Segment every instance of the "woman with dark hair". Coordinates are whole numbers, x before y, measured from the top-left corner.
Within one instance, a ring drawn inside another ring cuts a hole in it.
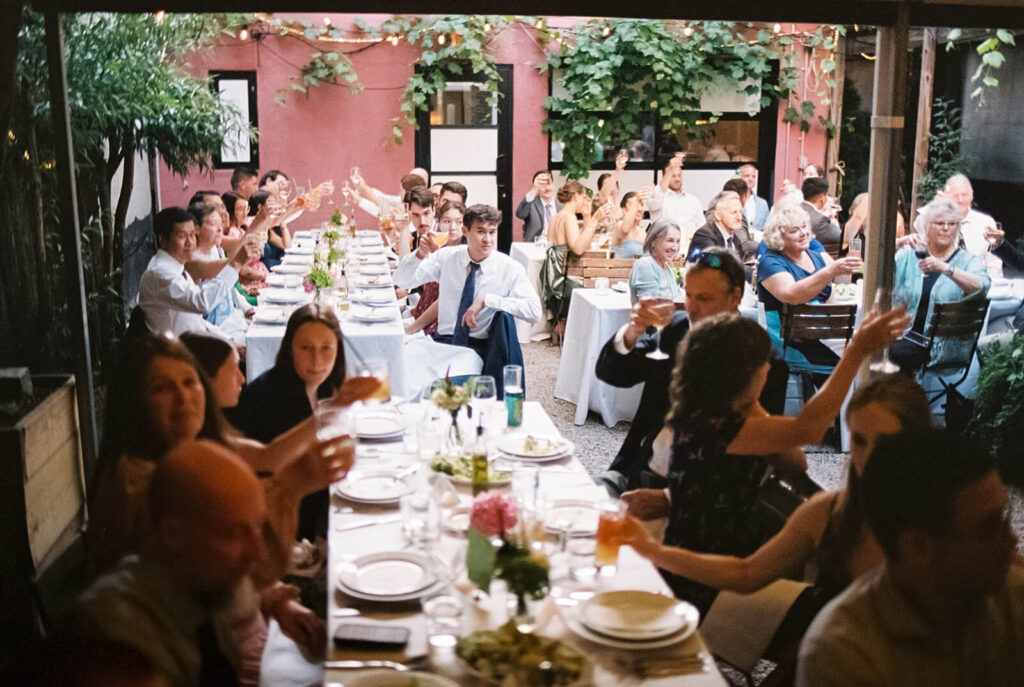
[[[748,557],[700,553],[662,544],[653,539],[640,521],[630,516],[623,543],[628,543],[639,553],[663,569],[709,586],[741,593],[751,593],[783,577],[808,569],[810,581],[820,589],[819,601],[826,601],[836,595],[863,573],[882,563],[882,554],[864,519],[859,496],[860,477],[877,439],[882,435],[925,429],[931,425],[931,412],[925,393],[911,378],[904,375],[888,375],[876,379],[854,392],[846,411],[852,438],[847,484],[842,490],[816,493],[792,513],[782,530]]]
[[[339,322],[332,308],[322,303],[311,303],[297,309],[289,319],[274,367],[250,382],[242,392],[238,405],[227,413],[230,420],[248,437],[265,443],[271,441],[312,417],[318,401],[332,397],[341,387],[346,375],[344,347]],[[299,536],[313,541],[317,535],[326,535],[328,492],[324,489],[303,499],[299,520]]]
[[[621,221],[616,223],[612,230],[610,248],[614,257],[622,259],[636,258],[642,255],[645,232],[640,223],[643,213],[643,202],[641,197],[635,192],[630,191],[623,195],[621,203],[622,214]]]
[[[291,247],[291,235],[285,222],[280,222],[277,226],[273,226],[267,233],[267,238],[262,259],[264,266],[269,269],[279,264],[286,250]],[[271,193],[265,190],[261,190],[254,193],[249,199],[249,214],[255,216],[268,201],[272,197]],[[281,202],[275,197],[276,202]],[[292,206],[288,208],[289,212]]]
[[[223,339],[194,332],[186,332],[181,335],[180,339],[191,352],[208,380],[211,394],[218,408],[222,410],[236,406],[245,381],[244,376],[240,368],[240,359],[236,348]]]
[[[665,424],[674,434],[669,472],[668,523],[663,543],[703,553],[737,556],[751,555],[768,536],[751,517],[758,487],[769,465],[785,471],[805,471],[806,465],[801,446],[818,442],[833,421],[861,363],[874,351],[892,342],[904,329],[907,319],[902,308],[880,315],[869,315],[850,341],[839,364],[818,393],[794,416],[770,416],[758,400],[768,375],[771,344],[767,333],[756,321],[733,314],[717,315],[700,321],[681,342],[670,387],[671,405]],[[718,590],[666,571],[665,576],[676,593],[706,611]],[[627,492],[622,498],[633,508],[637,492]]]
[[[232,192],[225,192],[222,197],[230,219],[230,225],[225,228],[222,245],[226,251],[230,252],[238,245],[245,236],[249,214],[249,202],[236,193]],[[268,271],[260,256],[256,256],[239,270],[239,279],[236,287],[251,305],[257,306],[257,296],[260,290],[267,286],[266,279]],[[266,247],[261,247],[262,252]]]

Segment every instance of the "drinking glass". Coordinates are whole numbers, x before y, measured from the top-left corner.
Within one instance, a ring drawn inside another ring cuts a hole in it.
[[[853,238],[850,242],[849,247],[848,256],[853,257],[862,258],[862,240],[859,238]]]
[[[474,425],[481,423],[488,429],[488,417],[497,399],[495,379],[489,375],[480,375],[472,378],[471,383],[471,392],[469,404],[472,410]]]
[[[600,505],[595,550],[595,563],[603,574],[614,574],[617,565],[619,550],[625,518],[625,504],[620,501],[610,501]]]
[[[512,492],[522,508],[536,512],[538,505],[539,477],[540,473],[537,467],[516,462],[513,468],[511,486]]]
[[[596,543],[594,532],[578,523],[570,523],[564,535],[565,539],[565,548],[568,555],[568,566],[569,578],[574,582],[592,585],[595,581],[598,570],[595,559]]]
[[[391,391],[387,361],[383,359],[371,359],[356,365],[356,372],[355,376],[376,378],[380,383],[378,388],[370,398],[366,401],[378,401],[384,403],[391,401]]]
[[[279,195],[283,203],[287,204],[288,199],[291,195],[292,189],[290,181],[286,178],[282,178],[278,187],[279,191]]]
[[[873,308],[873,312],[880,313],[885,312],[891,308],[892,302],[892,290],[888,287],[878,287],[875,292]],[[888,345],[881,352],[880,360],[874,362],[869,365],[869,369],[873,372],[884,374],[890,374],[899,372],[900,368],[888,360]],[[923,250],[927,256],[927,249],[922,247],[917,250]]]
[[[999,240],[998,235],[990,235],[987,231],[985,235],[988,242],[991,246],[995,246]],[[995,227],[999,233],[1003,231],[1003,227],[1001,222],[995,222]]]
[[[645,357],[655,360],[667,360],[670,356],[660,349],[660,335],[665,326],[671,321],[671,317],[664,319],[660,319],[654,326],[655,332],[651,337],[653,344],[652,350],[647,353]],[[674,303],[672,299],[654,296],[645,296],[639,300],[651,306],[663,306]]]
[[[427,620],[427,632],[429,645],[440,648],[450,648],[455,646],[462,632],[463,601],[457,597],[448,595],[439,595],[426,600],[423,605],[424,612]]]
[[[519,365],[506,365],[503,369],[503,391],[507,414],[507,426],[512,427],[518,427],[522,425],[524,396],[523,381],[523,368]]]
[[[314,413],[317,440],[321,442],[331,442],[323,449],[323,456],[332,461],[332,467],[340,466],[346,456],[351,456],[355,453],[356,441],[354,427],[354,415],[349,407],[335,403],[332,399],[324,399],[318,403]]]
[[[414,492],[401,497],[399,502],[402,525],[402,531],[408,543],[416,548],[426,548],[433,542],[438,541],[440,530],[440,519],[438,507],[430,497],[429,492]]]

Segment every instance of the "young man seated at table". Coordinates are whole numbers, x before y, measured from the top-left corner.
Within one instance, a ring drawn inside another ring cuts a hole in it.
[[[196,284],[196,276],[185,267],[192,261],[197,242],[197,228],[192,214],[180,207],[168,207],[154,217],[154,229],[158,251],[150,261],[140,280],[139,293],[139,304],[150,330],[158,334],[169,332],[175,336],[187,331],[208,332],[226,339],[230,339],[220,328],[204,319],[218,304],[233,293],[239,270],[260,253],[259,245],[253,240],[244,240],[230,259],[205,263],[202,267],[211,273],[201,275],[202,283]]]
[[[863,575],[822,610],[807,632],[800,647],[797,682],[800,687],[873,686],[895,685],[941,687],[957,685],[1004,687],[1024,684],[1024,563],[1017,552],[1008,493],[989,457],[975,443],[942,429],[887,437],[878,443],[861,476],[861,496],[865,515],[886,560],[875,572]]]
[[[645,482],[644,474],[649,473],[655,440],[662,429],[669,406],[668,388],[679,343],[693,324],[708,316],[738,311],[744,288],[744,268],[730,251],[721,247],[712,247],[702,252],[687,270],[685,284],[686,312],[676,312],[674,304],[654,305],[640,301],[633,308],[630,319],[603,347],[596,366],[596,374],[599,379],[616,387],[626,388],[645,383],[637,411],[628,434],[604,477],[616,491],[635,490],[627,501],[635,500],[639,509],[634,515],[657,517],[648,513],[640,502],[658,501],[663,512],[666,506],[661,489],[639,489]],[[783,414],[788,370],[784,363],[773,360],[761,400],[762,405],[772,414]],[[649,328],[666,322],[658,345],[670,358],[663,360],[647,358],[651,342],[641,337]],[[653,469],[667,468],[667,460],[662,467],[659,462]]]
[[[422,232],[416,251],[404,257],[394,274],[394,282],[399,288],[410,289],[433,280],[439,283],[438,342],[471,347],[485,359],[491,322],[497,312],[505,312],[515,317],[532,323],[538,321],[542,313],[540,298],[528,279],[523,267],[508,256],[496,251],[498,225],[502,214],[490,205],[477,204],[469,207],[464,216],[465,245],[439,249],[433,239],[435,232],[431,229]]]

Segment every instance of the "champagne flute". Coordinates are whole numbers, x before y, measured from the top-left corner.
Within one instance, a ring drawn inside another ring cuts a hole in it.
[[[292,190],[290,181],[286,178],[282,178],[278,187],[278,194],[284,204],[287,204],[289,198]]]
[[[1003,230],[1002,223],[997,221],[995,224],[996,233],[991,233],[986,230],[985,236],[990,246],[996,246],[1003,235]]]
[[[646,357],[653,360],[667,360],[670,356],[660,349],[660,338],[661,332],[671,319],[671,313],[668,317],[660,317],[656,323],[652,325],[656,331],[651,338],[653,342],[653,349],[646,354]],[[675,303],[672,299],[655,296],[646,296],[639,299],[647,306],[656,308],[663,307]]]
[[[870,363],[869,368],[872,372],[883,374],[891,374],[901,371],[898,366],[889,361],[888,356],[889,347],[887,346],[881,350],[880,360]],[[888,287],[878,287],[875,292],[873,310],[876,313],[882,313],[888,311],[892,306],[892,290]],[[923,249],[927,256],[927,249],[923,248]]]

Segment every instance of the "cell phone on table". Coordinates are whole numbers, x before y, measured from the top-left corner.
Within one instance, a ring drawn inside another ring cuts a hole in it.
[[[374,625],[362,623],[343,623],[336,628],[333,637],[335,647],[339,649],[374,650],[384,651],[401,649],[409,642],[410,631],[407,627]]]

